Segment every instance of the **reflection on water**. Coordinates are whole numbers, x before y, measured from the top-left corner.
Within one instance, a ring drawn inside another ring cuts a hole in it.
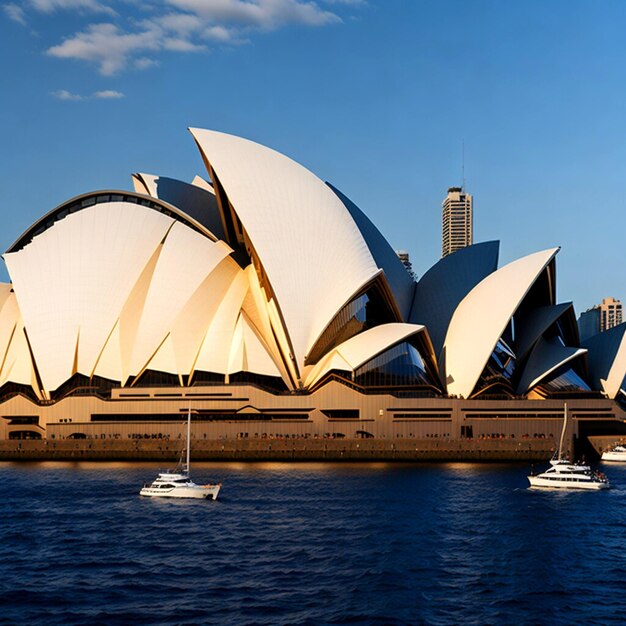
[[[195,482],[221,481],[224,486],[218,502],[142,499],[137,494],[141,485],[159,469],[155,463],[50,463],[0,465],[0,624],[460,624],[623,624],[623,582],[626,577],[624,550],[626,467],[611,466],[605,470],[616,488],[600,493],[548,493],[526,490],[527,465],[449,463],[445,464],[196,463],[192,469]]]

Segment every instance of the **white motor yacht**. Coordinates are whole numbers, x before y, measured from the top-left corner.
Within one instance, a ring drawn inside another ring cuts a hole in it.
[[[567,421],[567,404],[564,408],[564,421],[558,449],[550,462],[551,467],[544,472],[536,475],[532,473],[528,478],[531,488],[544,489],[579,490],[595,490],[606,489],[610,487],[609,481],[602,473],[593,471],[586,465],[572,463],[566,459],[562,458],[563,442]]]
[[[602,453],[601,458],[602,461],[615,462],[626,462],[626,446],[620,444],[613,447],[613,448]]]
[[[573,490],[573,489],[596,490],[610,488],[609,480],[601,473],[592,471],[590,467],[586,465],[574,464],[567,460],[561,459],[552,459],[550,468],[541,474],[531,475],[528,478],[531,488]]]
[[[179,473],[171,472],[159,473],[158,477],[151,483],[145,485],[140,491],[140,495],[151,497],[192,498],[217,499],[221,484],[196,485],[190,478],[187,472],[183,470]]]
[[[189,410],[187,424],[186,451],[186,460],[179,463],[180,469],[178,472],[178,467],[172,472],[167,472],[159,473],[158,477],[150,484],[145,484],[139,492],[141,496],[154,497],[179,498],[200,498],[213,500],[217,499],[218,494],[221,488],[221,484],[217,484],[197,485],[191,480],[189,472],[190,466],[190,442],[191,420],[191,410]]]

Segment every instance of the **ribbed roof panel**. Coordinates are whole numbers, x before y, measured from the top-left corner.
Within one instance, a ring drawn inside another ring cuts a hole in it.
[[[302,166],[280,153],[245,139],[208,130],[191,129],[192,134],[223,187],[255,250],[276,296],[299,369],[303,366],[305,356],[328,323],[358,287],[368,281],[377,271],[377,266],[359,229],[341,201],[323,182]]]
[[[560,248],[554,248],[532,254],[512,262],[489,275],[474,287],[460,303],[456,309],[448,327],[444,345],[446,381],[448,393],[467,398],[472,392],[498,341],[503,334],[511,318],[534,283],[557,253]]]

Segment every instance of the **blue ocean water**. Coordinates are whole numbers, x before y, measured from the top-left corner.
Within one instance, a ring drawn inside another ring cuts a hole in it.
[[[526,490],[527,466],[498,464],[347,465],[339,464],[195,464],[195,482],[222,481],[224,486],[219,501],[143,499],[136,494],[141,485],[155,476],[155,464],[38,464],[0,464],[0,624],[135,624],[323,625],[486,624],[623,624],[626,620],[626,466],[605,468],[615,488],[599,493],[547,493]]]

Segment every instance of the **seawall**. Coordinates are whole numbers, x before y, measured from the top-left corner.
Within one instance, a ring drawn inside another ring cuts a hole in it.
[[[385,440],[379,439],[226,439],[222,440],[194,440],[192,446],[192,457],[194,461],[455,461],[543,461],[549,459],[553,453],[555,442],[550,439],[504,439],[482,440],[408,439]],[[88,460],[93,461],[177,461],[181,452],[181,441],[136,440],[0,440],[0,461]]]

